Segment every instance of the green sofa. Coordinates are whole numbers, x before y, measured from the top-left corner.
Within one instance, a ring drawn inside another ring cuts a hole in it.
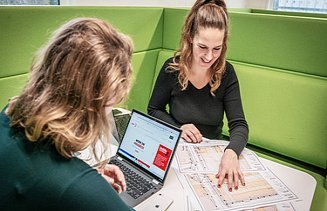
[[[260,156],[308,173],[316,179],[317,185],[312,203],[311,210],[327,210],[326,170],[327,164],[327,24],[327,15],[244,9],[230,9],[230,21],[231,27],[227,59],[234,65],[239,79],[244,109],[250,128],[249,143],[247,147],[253,150]],[[107,20],[122,32],[131,36],[134,41],[135,47],[132,62],[134,71],[133,78],[133,86],[127,102],[123,106],[130,109],[134,108],[145,111],[157,75],[164,61],[172,55],[179,43],[181,27],[188,9],[128,7],[19,7],[1,6],[0,11],[0,106],[4,107],[10,97],[19,94],[27,78],[27,73],[34,54],[48,38],[53,30],[66,21],[72,18],[85,16],[102,18]],[[228,138],[228,128],[224,127],[224,135]]]

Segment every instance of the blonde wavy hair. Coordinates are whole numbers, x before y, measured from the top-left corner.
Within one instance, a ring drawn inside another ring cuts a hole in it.
[[[192,41],[194,36],[198,34],[200,28],[216,28],[220,30],[224,30],[224,36],[221,54],[215,63],[211,66],[210,71],[210,81],[209,83],[211,87],[210,91],[213,96],[215,90],[217,90],[220,85],[223,74],[225,70],[226,54],[227,49],[228,31],[228,15],[226,5],[223,0],[197,0],[191,9],[187,16],[182,30],[180,48],[176,51],[174,55],[173,62],[169,64],[169,68],[175,71],[179,71],[178,78],[179,82],[183,91],[188,87],[188,77],[190,72],[192,60]]]
[[[30,142],[48,143],[53,144],[59,153],[66,158],[72,157],[74,153],[90,146],[98,162],[100,159],[95,152],[95,143],[100,139],[107,150],[109,141],[108,132],[110,128],[105,110],[105,106],[112,106],[121,102],[127,95],[130,88],[132,69],[130,64],[133,48],[131,39],[125,35],[116,31],[111,25],[102,20],[93,18],[78,18],[70,21],[60,27],[45,46],[41,49],[34,59],[30,71],[30,77],[21,95],[11,101],[7,113],[11,119],[11,126],[24,128],[25,133]]]

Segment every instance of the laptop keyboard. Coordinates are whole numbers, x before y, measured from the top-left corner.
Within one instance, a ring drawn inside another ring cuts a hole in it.
[[[115,160],[112,160],[109,162],[118,166],[124,174],[127,186],[127,188],[126,192],[135,199],[139,198],[141,196],[148,191],[154,187],[154,185],[149,181],[133,171],[122,163]]]

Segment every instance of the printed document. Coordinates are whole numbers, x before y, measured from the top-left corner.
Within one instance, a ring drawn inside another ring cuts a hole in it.
[[[218,180],[215,176],[218,171],[219,164],[225,148],[229,142],[218,140],[206,140],[201,143],[196,144],[181,142],[176,152],[177,174],[180,181],[187,193],[190,205],[187,207],[192,207],[192,210],[273,210],[294,211],[291,201],[298,200],[298,197],[272,172],[262,164],[254,152],[245,148],[240,156],[240,161],[241,169],[245,177],[246,186],[239,185],[238,190],[228,191],[227,184],[223,184],[221,188],[217,188]]]

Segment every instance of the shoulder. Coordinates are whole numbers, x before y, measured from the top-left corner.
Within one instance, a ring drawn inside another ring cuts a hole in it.
[[[172,67],[172,66],[174,63],[178,63],[179,59],[178,57],[174,59],[174,57],[171,57],[167,59],[164,63],[161,69],[160,74],[162,75],[166,75],[164,76],[169,77],[176,78],[174,77],[178,76],[178,71],[174,70]]]
[[[2,135],[3,133],[2,129],[3,130],[5,130],[5,128],[8,129],[10,124],[10,120],[8,116],[5,113],[5,109],[6,111],[7,105],[0,113],[0,130]]]
[[[232,78],[236,77],[236,73],[234,67],[230,62],[226,61],[225,67],[225,71],[223,77],[224,78],[229,78],[233,77]]]
[[[171,72],[172,68],[170,67],[175,63],[176,65],[179,61],[179,58],[169,57],[171,58],[169,58],[164,62],[163,66],[162,70],[163,69],[167,72]]]
[[[226,61],[225,66],[225,73],[229,74],[234,73],[235,73],[234,67],[230,62]]]

